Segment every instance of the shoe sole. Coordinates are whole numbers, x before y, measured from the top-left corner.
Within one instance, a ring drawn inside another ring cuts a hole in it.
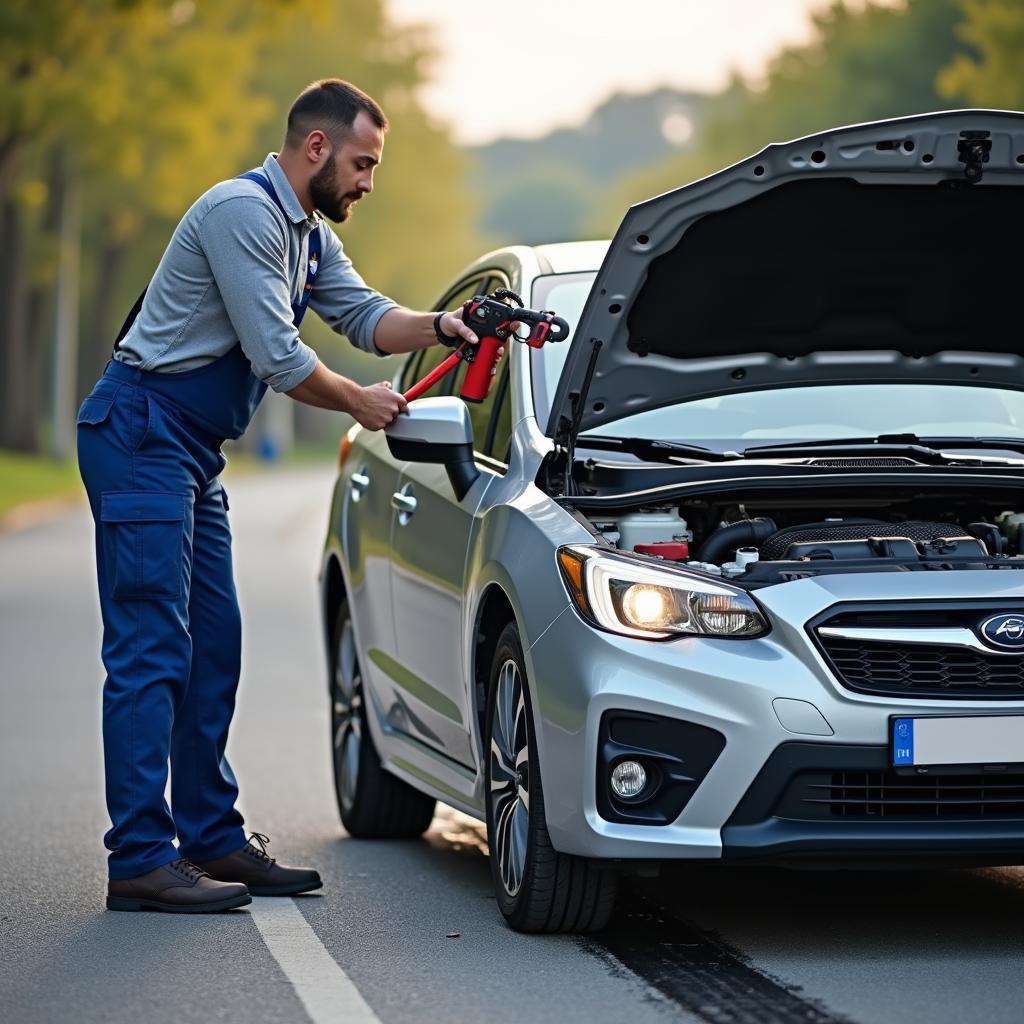
[[[314,883],[271,886],[248,885],[249,891],[253,896],[282,896],[295,895],[316,890],[323,887],[322,879]]]
[[[106,904],[107,910],[132,912],[139,911],[154,911],[174,913],[209,913],[233,909],[249,905],[252,901],[251,895],[248,893],[241,895],[213,902],[197,904],[171,904],[153,900],[107,896]]]

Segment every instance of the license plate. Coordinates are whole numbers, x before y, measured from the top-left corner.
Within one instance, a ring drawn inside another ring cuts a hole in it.
[[[896,768],[1016,765],[1024,763],[1024,715],[1004,716],[988,716],[901,718],[892,718],[891,763]]]

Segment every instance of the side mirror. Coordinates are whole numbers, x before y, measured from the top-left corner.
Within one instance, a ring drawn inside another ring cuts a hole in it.
[[[399,416],[385,431],[388,445],[393,457],[401,461],[444,464],[457,499],[461,501],[480,474],[473,457],[473,433],[468,411],[460,399],[453,397],[436,397],[416,400],[408,405],[408,412]]]

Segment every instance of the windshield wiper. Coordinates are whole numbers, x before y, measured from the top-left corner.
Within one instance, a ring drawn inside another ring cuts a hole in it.
[[[762,454],[780,458],[814,454],[821,449],[827,449],[834,455],[865,457],[909,456],[920,462],[939,464],[964,461],[970,457],[950,455],[941,448],[966,448],[1008,450],[1024,452],[1024,439],[1012,439],[969,437],[919,437],[913,434],[884,434],[873,437],[825,439],[756,446],[743,449],[742,456],[747,457]],[[996,461],[980,457],[978,461]]]
[[[637,438],[623,438],[603,435],[583,434],[576,438],[576,449],[594,449],[624,452],[646,460],[668,461],[677,458],[693,459],[706,462],[733,459],[737,458],[737,453],[722,453],[704,447],[675,442]]]

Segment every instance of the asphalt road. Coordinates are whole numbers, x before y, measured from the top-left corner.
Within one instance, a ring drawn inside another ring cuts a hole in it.
[[[518,936],[504,927],[493,901],[482,826],[442,806],[425,841],[367,843],[346,838],[337,819],[330,773],[328,714],[315,581],[332,474],[318,469],[228,478],[245,636],[243,680],[229,753],[241,783],[241,807],[250,828],[271,835],[271,855],[318,867],[326,880],[323,892],[220,915],[117,914],[104,912],[105,861],[99,709],[102,677],[90,523],[84,508],[0,539],[0,1020],[20,1024],[40,1022],[375,1021],[391,1024],[490,1020],[651,1022],[703,1021],[715,1024],[1021,1022],[1024,1010],[1024,870],[872,873],[804,873],[781,870],[677,868],[627,887],[613,923],[599,939]]]

